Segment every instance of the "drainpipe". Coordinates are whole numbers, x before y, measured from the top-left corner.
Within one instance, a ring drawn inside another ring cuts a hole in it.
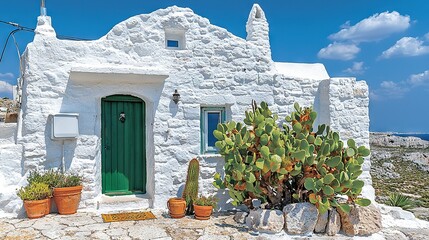
[[[64,175],[65,171],[65,156],[64,158],[65,152],[64,150],[65,140],[62,140],[62,152],[61,167],[61,171]]]

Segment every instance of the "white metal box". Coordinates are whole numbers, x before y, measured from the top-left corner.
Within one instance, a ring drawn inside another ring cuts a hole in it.
[[[51,115],[52,119],[51,120],[52,127],[51,132],[51,139],[55,140],[56,139],[61,139],[74,138],[78,137],[79,133],[78,120],[79,114],[75,113],[57,113],[59,114],[55,114]]]

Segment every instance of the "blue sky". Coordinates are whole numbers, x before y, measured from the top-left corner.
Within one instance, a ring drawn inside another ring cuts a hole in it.
[[[353,76],[360,80],[366,80],[370,88],[370,131],[429,132],[429,0],[397,0],[393,1],[381,0],[304,0],[298,1],[286,0],[234,1],[184,0],[180,1],[166,0],[159,1],[127,0],[118,1],[108,0],[60,0],[46,0],[47,10],[57,34],[87,39],[97,39],[106,34],[113,26],[129,17],[174,5],[191,8],[196,13],[209,19],[211,23],[225,28],[237,36],[246,38],[245,26],[249,12],[253,3],[259,3],[265,12],[270,25],[270,37],[273,60],[280,62],[319,62],[324,63],[331,77]],[[35,0],[2,1],[0,9],[0,20],[14,22],[27,27],[35,27],[41,1]],[[0,67],[0,96],[10,96],[10,84],[15,84],[19,73],[19,63],[13,39],[10,40]],[[15,36],[21,53],[33,38],[33,32],[17,32]],[[0,23],[0,43],[2,47],[7,36],[14,28]]]

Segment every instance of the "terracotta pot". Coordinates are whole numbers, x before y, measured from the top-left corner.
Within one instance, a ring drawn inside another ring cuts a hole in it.
[[[193,207],[194,207],[195,218],[199,220],[208,220],[210,217],[213,211],[213,207],[211,206],[203,206],[195,205],[194,203]]]
[[[186,202],[184,198],[170,198],[167,203],[168,209],[169,209],[169,213],[172,218],[181,218],[185,216],[186,206]]]
[[[49,199],[44,199],[42,200],[36,200],[32,201],[26,200],[24,202],[24,207],[26,211],[27,217],[31,219],[38,218],[42,217],[46,215],[46,210],[48,205]]]
[[[81,196],[82,186],[77,186],[73,187],[59,188],[54,188],[54,200],[58,210],[59,214],[66,215],[72,214],[76,213],[78,208]]]
[[[45,210],[45,215],[48,215],[51,211],[51,209],[53,202],[54,201],[52,197],[49,197],[48,199],[48,203]]]

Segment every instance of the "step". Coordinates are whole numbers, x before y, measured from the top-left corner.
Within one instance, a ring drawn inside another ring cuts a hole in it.
[[[146,194],[138,194],[136,195],[132,195],[112,196],[102,195],[100,199],[97,202],[97,212],[102,213],[111,213],[127,211],[139,211],[151,208],[151,201],[150,197]]]

